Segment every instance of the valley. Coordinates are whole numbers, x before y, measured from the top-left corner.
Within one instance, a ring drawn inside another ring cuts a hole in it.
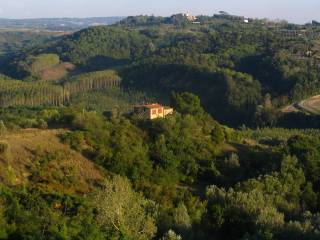
[[[124,18],[90,18],[34,19],[26,20],[0,19],[0,86],[0,240],[107,240],[205,240],[320,240],[320,142],[319,49],[320,23],[295,24],[284,21],[246,18],[221,11],[213,15],[176,14],[163,17],[143,15]]]

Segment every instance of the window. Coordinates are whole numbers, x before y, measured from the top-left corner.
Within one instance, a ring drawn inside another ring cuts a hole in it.
[[[161,108],[159,109],[158,110],[158,114],[162,114],[162,108]]]
[[[152,111],[152,115],[157,114],[157,113],[156,109],[153,109]]]

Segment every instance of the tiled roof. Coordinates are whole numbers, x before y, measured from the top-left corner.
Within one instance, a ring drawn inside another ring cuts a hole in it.
[[[144,105],[140,105],[135,107],[143,107],[151,109],[156,108],[162,108],[163,106],[159,104],[148,104]]]

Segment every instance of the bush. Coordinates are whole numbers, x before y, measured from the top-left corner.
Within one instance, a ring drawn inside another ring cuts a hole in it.
[[[38,124],[37,119],[23,119],[23,121],[21,123],[21,127],[24,128],[33,128],[38,126]]]
[[[69,132],[62,136],[62,141],[70,145],[72,149],[78,150],[78,151],[82,149],[82,147],[85,142],[84,133],[81,131],[76,131],[74,132]]]
[[[39,119],[38,122],[38,128],[43,129],[47,129],[48,127],[48,125],[46,121],[42,119]]]
[[[219,124],[215,124],[215,125],[211,132],[211,137],[214,143],[219,144],[225,141],[225,135],[224,130]]]
[[[153,238],[157,230],[154,217],[156,213],[153,202],[149,201],[139,194],[134,192],[128,180],[119,176],[115,176],[113,179],[105,182],[104,190],[98,191],[92,202],[96,205],[97,211],[97,220],[102,229],[114,235],[109,239],[130,239],[145,240]]]
[[[204,110],[202,109],[199,97],[191,93],[186,92],[179,94],[173,93],[172,95],[172,99],[171,99],[173,107],[180,113],[183,114],[187,114],[196,115],[203,114],[204,112]]]
[[[4,142],[0,142],[0,154],[1,154],[5,153],[8,149],[9,147],[8,143]]]

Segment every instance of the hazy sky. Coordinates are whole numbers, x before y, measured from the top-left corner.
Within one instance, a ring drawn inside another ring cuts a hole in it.
[[[27,18],[50,17],[82,17],[105,16],[121,16],[145,14],[150,14],[166,16],[174,13],[185,12],[189,12],[192,14],[203,14],[212,15],[220,10],[224,10],[232,14],[253,17],[265,17],[273,19],[286,19],[292,22],[298,22],[302,23],[310,21],[313,19],[320,21],[320,0],[112,0],[19,0],[0,0],[0,18]]]

